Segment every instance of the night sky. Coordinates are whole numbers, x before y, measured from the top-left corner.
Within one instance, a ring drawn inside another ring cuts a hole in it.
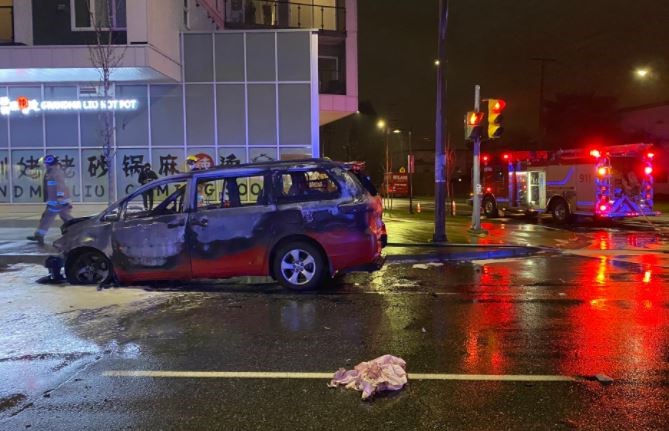
[[[480,83],[483,97],[505,98],[508,104],[505,117],[508,135],[535,135],[538,126],[539,64],[531,59],[535,57],[552,57],[558,61],[546,66],[546,99],[559,92],[579,93],[592,92],[598,95],[618,97],[620,108],[669,100],[669,0],[450,0],[448,43],[448,122],[453,142],[462,147],[462,117],[473,105],[473,86]],[[418,137],[434,137],[434,112],[437,0],[359,0],[359,99],[371,102],[380,116],[391,120],[391,127],[412,128]],[[632,73],[639,66],[649,67],[654,75],[642,82]]]

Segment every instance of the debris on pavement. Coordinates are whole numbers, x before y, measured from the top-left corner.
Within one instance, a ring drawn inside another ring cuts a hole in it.
[[[424,264],[422,263],[414,264],[412,267],[412,268],[417,269],[428,269],[431,267],[439,267],[444,265],[443,263],[439,262],[431,262],[429,263]]]
[[[347,389],[354,389],[362,392],[362,399],[366,400],[378,392],[400,390],[407,383],[406,362],[401,358],[386,354],[371,361],[358,363],[353,370],[348,370],[341,368],[334,374],[333,378],[328,385],[330,387],[336,387],[343,384]]]
[[[597,381],[604,385],[613,383],[614,381],[612,378],[604,374],[597,374],[594,376]]]

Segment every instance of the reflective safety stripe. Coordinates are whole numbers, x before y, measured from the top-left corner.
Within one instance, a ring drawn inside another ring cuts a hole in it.
[[[64,192],[57,192],[57,196],[61,197],[64,196]]]
[[[57,201],[49,200],[48,202],[47,200],[47,205],[51,206],[55,206],[59,204],[59,202]]]
[[[47,180],[47,185],[52,186],[58,185],[56,184],[58,183],[54,180],[49,180],[48,182]]]

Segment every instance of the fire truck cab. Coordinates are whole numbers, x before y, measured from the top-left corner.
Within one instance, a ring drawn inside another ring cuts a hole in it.
[[[600,218],[619,218],[658,215],[653,209],[653,163],[655,156],[652,150],[652,144],[630,144],[587,150],[583,149],[551,151],[515,151],[493,156],[482,155],[482,211],[488,217],[497,217],[499,212],[532,214],[551,213],[556,222],[564,223],[576,216],[586,216]]]

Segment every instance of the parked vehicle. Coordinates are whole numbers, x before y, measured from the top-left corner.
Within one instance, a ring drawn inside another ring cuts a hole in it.
[[[653,163],[655,155],[650,144],[631,144],[605,147],[591,150],[583,149],[556,151],[514,151],[493,156],[483,155],[482,210],[487,217],[497,217],[500,211],[507,213],[538,214],[548,211],[557,223],[564,223],[576,216],[586,216],[600,218],[621,218],[658,215],[653,209],[654,196],[653,187]]]
[[[114,204],[97,216],[73,220],[63,225],[62,237],[53,244],[63,253],[66,278],[73,284],[99,283],[113,278],[120,283],[167,280],[188,280],[198,278],[224,278],[238,276],[271,276],[286,287],[297,290],[315,289],[335,274],[359,270],[374,271],[383,265],[382,249],[385,232],[381,207],[345,164],[325,159],[257,163],[190,172],[154,181]],[[155,206],[147,209],[143,195],[154,194]]]

